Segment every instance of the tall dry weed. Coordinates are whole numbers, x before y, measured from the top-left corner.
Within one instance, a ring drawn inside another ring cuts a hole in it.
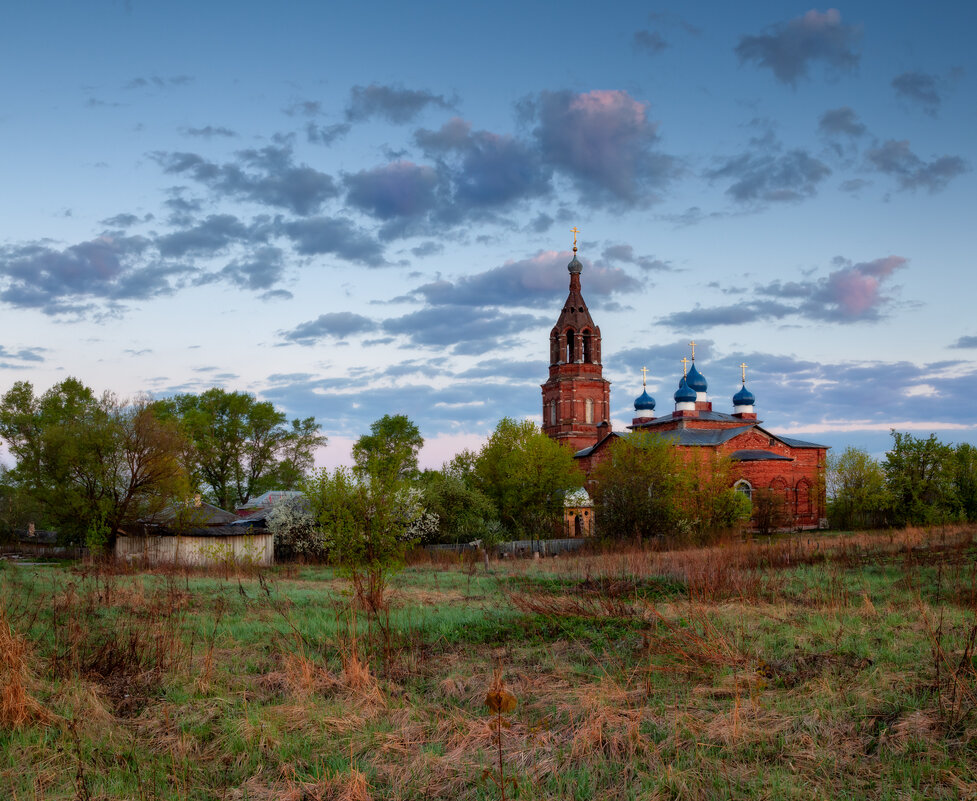
[[[33,680],[33,675],[29,665],[30,651],[29,645],[24,637],[12,631],[4,611],[0,609],[0,725],[6,728],[17,728],[33,723],[48,723],[53,717],[33,696],[30,691]]]

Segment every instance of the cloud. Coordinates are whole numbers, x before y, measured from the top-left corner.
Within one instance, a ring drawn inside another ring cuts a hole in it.
[[[304,255],[333,254],[345,259],[372,267],[386,266],[386,262],[383,257],[383,248],[374,238],[345,218],[315,217],[284,223],[280,228],[292,241],[297,252]]]
[[[37,347],[22,348],[16,351],[8,349],[0,344],[0,358],[39,363],[46,360],[41,354],[48,349]]]
[[[269,290],[281,279],[284,272],[283,252],[279,249],[274,247],[264,247],[258,249],[247,258],[233,261],[228,264],[219,272],[208,276],[214,279],[223,279],[243,289],[256,290]],[[278,293],[285,292],[278,289]],[[275,297],[281,297],[280,293]],[[290,297],[290,293],[286,293]]]
[[[414,139],[428,156],[441,160],[451,187],[451,198],[440,212],[441,218],[463,219],[471,210],[504,206],[511,203],[547,194],[550,190],[550,171],[543,166],[538,155],[529,144],[510,136],[497,134],[487,131],[472,131],[470,123],[458,117],[451,119],[436,131],[420,129],[415,132]]]
[[[155,217],[149,212],[143,217],[128,213],[121,213],[111,217],[100,221],[100,224],[113,228],[128,228],[140,223],[151,221]]]
[[[264,205],[287,209],[301,216],[308,216],[318,211],[324,202],[339,195],[332,177],[307,165],[295,165],[290,146],[269,146],[258,150],[250,149],[237,152],[237,162],[220,164],[209,161],[197,154],[184,152],[157,152],[152,155],[166,173],[185,175],[206,186],[217,194],[244,199]]]
[[[936,76],[920,72],[905,72],[895,77],[891,83],[898,98],[919,106],[926,113],[935,117],[942,103],[944,87],[944,82]]]
[[[977,336],[961,336],[956,342],[948,347],[959,349],[970,349],[977,348]]]
[[[944,190],[952,179],[968,171],[970,166],[959,156],[942,156],[926,162],[913,153],[907,140],[888,140],[879,146],[867,152],[866,156],[871,166],[878,171],[896,178],[901,189],[910,190],[925,188],[932,194]]]
[[[772,148],[757,147],[751,152],[746,152],[728,159],[718,168],[706,172],[706,176],[712,180],[734,179],[725,192],[739,203],[776,202],[797,202],[816,195],[819,184],[832,173],[828,166],[802,149],[791,150],[785,153],[770,152]]]
[[[326,146],[331,145],[348,134],[352,126],[346,123],[341,123],[325,126],[319,126],[312,122],[308,122],[305,129],[307,141],[313,144],[320,144]]]
[[[635,49],[656,55],[667,49],[669,45],[662,35],[656,31],[644,30],[645,29],[636,31],[633,37],[632,42]]]
[[[355,85],[351,90],[349,102],[346,109],[346,119],[351,122],[360,122],[379,116],[392,123],[406,123],[412,121],[423,111],[429,107],[444,109],[453,109],[457,101],[445,99],[443,95],[438,95],[422,90],[413,90],[378,84],[372,84],[368,86]]]
[[[194,270],[181,266],[153,263],[138,265],[137,261],[150,245],[143,237],[101,237],[58,250],[42,244],[29,244],[0,249],[0,300],[16,307],[38,309],[47,314],[80,314],[91,309],[93,301],[112,301],[142,299],[171,293],[176,289],[171,280]]]
[[[352,335],[373,331],[378,327],[376,322],[364,316],[350,312],[334,312],[323,314],[314,320],[303,322],[290,331],[279,332],[284,339],[293,342],[303,345],[311,345],[325,338],[342,340]]]
[[[444,304],[426,308],[384,321],[381,328],[388,334],[406,337],[411,344],[428,347],[453,347],[456,353],[473,353],[467,346],[475,345],[475,352],[483,353],[510,343],[513,336],[534,328],[549,326],[552,322],[549,318],[520,313],[510,313],[492,309],[474,308],[470,305],[449,305]]]
[[[819,61],[840,72],[853,70],[859,63],[859,55],[855,49],[861,33],[860,27],[842,24],[840,11],[830,9],[823,13],[813,10],[787,22],[769,26],[762,35],[742,36],[734,51],[742,64],[750,62],[772,71],[777,80],[792,86],[796,85],[797,79],[807,76],[810,64]]]
[[[136,77],[129,80],[123,85],[123,89],[128,90],[135,90],[149,88],[162,89],[189,85],[194,80],[191,76],[185,75],[180,75],[165,77],[154,75],[147,77]]]
[[[544,251],[526,259],[507,262],[503,265],[481,273],[462,277],[454,281],[442,279],[421,286],[411,294],[422,296],[429,304],[473,307],[484,306],[513,306],[552,307],[555,301],[566,289],[569,279],[566,267],[571,258],[570,252]],[[619,268],[591,265],[585,259],[582,282],[585,295],[603,296],[640,290],[642,284]]]
[[[437,200],[438,176],[434,168],[418,165],[408,161],[399,161],[345,176],[344,183],[347,189],[347,202],[356,208],[382,220],[398,217],[411,217],[425,214],[433,208]]]
[[[669,262],[649,256],[639,256],[635,255],[633,247],[627,244],[611,245],[602,251],[602,258],[607,261],[616,261],[634,264],[646,271],[670,271],[674,268]]]
[[[282,110],[287,116],[299,116],[314,117],[319,115],[322,111],[322,105],[319,101],[307,100],[294,102]]]
[[[411,249],[411,253],[416,257],[421,258],[433,255],[438,255],[444,251],[444,246],[440,243],[430,240],[421,243],[421,244]]]
[[[819,131],[826,136],[844,135],[855,138],[862,136],[866,131],[865,125],[859,121],[856,112],[849,106],[845,106],[825,111],[821,116],[819,122]]]
[[[754,287],[753,291],[757,298],[723,306],[703,307],[698,305],[692,310],[672,313],[660,319],[661,323],[674,328],[694,329],[723,325],[738,325],[794,317],[808,320],[846,323],[878,321],[893,301],[883,293],[884,285],[896,271],[906,266],[907,259],[897,256],[889,256],[867,262],[855,263],[839,258],[834,261],[839,268],[820,278],[810,278],[798,281],[777,281]]]
[[[235,216],[229,214],[209,215],[197,225],[169,234],[158,237],[155,244],[163,257],[181,257],[189,254],[208,255],[221,251],[233,243],[247,239],[251,234],[250,230]]]
[[[189,136],[210,139],[216,137],[234,138],[238,135],[234,130],[221,126],[213,126],[210,125],[200,128],[189,127],[180,129],[183,133]]]
[[[535,125],[533,134],[543,162],[559,170],[575,183],[585,204],[593,206],[609,203],[623,203],[627,205],[644,205],[657,199],[657,194],[677,172],[677,164],[673,158],[653,150],[658,141],[657,124],[648,119],[648,106],[620,90],[596,90],[579,94],[568,91],[545,91],[523,101],[519,107],[521,118]]]

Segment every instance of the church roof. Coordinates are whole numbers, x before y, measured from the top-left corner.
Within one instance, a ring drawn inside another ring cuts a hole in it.
[[[757,449],[743,449],[732,452],[730,455],[731,461],[793,461],[792,457],[783,456],[769,451]]]
[[[663,438],[673,440],[679,445],[694,446],[715,446],[726,442],[744,433],[755,426],[752,424],[742,425],[733,428],[717,429],[695,429],[685,428],[662,431],[659,435]]]
[[[782,436],[778,436],[778,438],[787,445],[794,448],[805,448],[828,449],[830,446]]]

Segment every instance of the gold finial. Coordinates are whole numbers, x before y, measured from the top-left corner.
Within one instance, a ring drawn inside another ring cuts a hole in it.
[[[570,230],[574,234],[573,251],[575,254],[577,251],[577,235],[579,232],[579,228],[574,227]]]
[[[741,368],[742,374],[742,381],[745,386],[745,379],[746,367],[748,366],[745,362],[738,366],[742,367]]]
[[[687,367],[690,360],[686,357],[684,357],[680,360],[683,364],[683,376],[687,378]]]
[[[692,357],[692,361],[696,360],[695,359],[695,348],[696,344],[694,340],[693,340],[688,343],[691,347]]]
[[[643,378],[643,388],[646,388],[646,378],[648,371],[647,367],[642,367],[641,370]]]

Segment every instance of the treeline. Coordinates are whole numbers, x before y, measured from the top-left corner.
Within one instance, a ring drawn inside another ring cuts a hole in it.
[[[955,446],[939,441],[934,434],[925,439],[892,430],[893,445],[883,459],[877,460],[863,450],[851,447],[829,456],[827,478],[829,520],[833,528],[850,529],[913,525],[931,525],[955,522],[977,522],[977,447],[964,443]]]
[[[110,544],[116,532],[138,521],[156,518],[172,505],[201,494],[223,509],[231,509],[270,489],[298,489],[312,468],[315,449],[327,442],[314,418],[288,420],[283,412],[247,393],[212,389],[200,394],[182,394],[163,400],[140,398],[127,402],[108,392],[99,396],[77,379],[68,378],[38,396],[29,382],[18,382],[0,398],[0,438],[16,461],[14,468],[0,470],[0,533],[33,524],[39,529],[55,529],[65,543],[85,543],[96,548]]]

